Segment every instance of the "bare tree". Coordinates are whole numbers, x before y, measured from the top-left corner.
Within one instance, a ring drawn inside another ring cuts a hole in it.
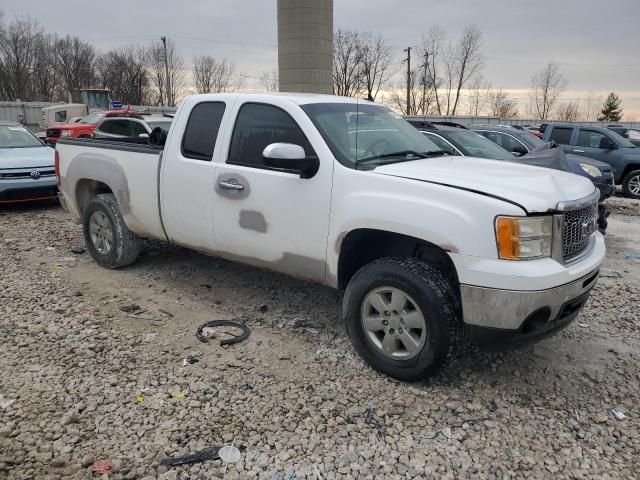
[[[147,65],[150,84],[150,90],[149,94],[151,103],[155,105],[165,105],[166,101],[166,72],[164,58],[164,50],[161,42],[154,42],[151,47],[147,50]]]
[[[583,103],[582,116],[587,122],[596,120],[599,113],[599,108],[603,101],[603,96],[595,96],[592,91],[589,91]]]
[[[163,43],[159,40],[153,42],[147,53],[146,63],[148,64],[148,72],[153,90],[151,95],[155,103],[171,103],[173,107],[184,94],[187,86],[186,77],[186,73],[183,59],[178,52],[174,41],[168,38],[167,43],[167,60],[169,72],[170,97],[169,102],[165,101],[166,91],[166,75],[164,59],[164,50]]]
[[[30,99],[37,101],[53,101],[64,97],[62,84],[57,63],[56,46],[56,40],[54,36],[50,35],[43,35],[38,38],[34,57],[33,72],[30,78],[32,95]]]
[[[425,38],[423,38],[422,55],[426,62],[429,74],[433,81],[434,98],[436,103],[437,112],[441,115],[443,111],[442,105],[439,93],[442,83],[440,66],[443,54],[445,51],[446,33],[440,27],[436,26],[430,29]]]
[[[388,81],[392,73],[390,70],[392,60],[391,51],[381,35],[374,35],[370,33],[360,34],[357,44],[359,52],[360,68],[361,80],[368,100],[375,101],[380,90]]]
[[[263,72],[260,78],[260,81],[264,89],[268,92],[277,92],[279,88],[279,84],[278,71],[275,69],[270,72]]]
[[[569,102],[559,106],[557,110],[557,114],[558,120],[571,121],[573,122],[579,120],[579,108],[577,103],[573,102]]]
[[[199,93],[209,93],[213,91],[213,79],[214,73],[217,67],[217,63],[213,57],[206,55],[195,57],[193,63],[193,78],[196,90]]]
[[[567,82],[560,72],[560,64],[554,61],[550,61],[543,69],[532,77],[532,87],[531,96],[537,115],[540,120],[547,120],[549,117],[561,94],[567,86]]]
[[[31,87],[31,80],[38,41],[43,34],[43,29],[35,20],[28,18],[17,18],[3,29],[0,36],[0,66],[2,82],[0,89],[4,98],[12,100],[28,100],[32,94]]]
[[[489,91],[487,99],[489,112],[490,115],[496,117],[504,119],[513,118],[518,118],[518,110],[516,101],[510,98],[508,94],[501,88]]]
[[[150,81],[147,66],[147,54],[145,49],[138,47],[128,47],[108,52],[97,59],[95,65],[97,76],[103,87],[110,90],[113,98],[121,100],[125,103],[139,105],[149,103],[150,93]]]
[[[484,66],[483,59],[480,49],[482,45],[482,34],[476,25],[469,25],[465,29],[461,38],[453,54],[453,60],[454,64],[453,73],[455,76],[455,99],[450,113],[455,116],[460,98],[462,89],[474,78],[480,73]]]
[[[430,115],[435,95],[432,80],[429,76],[425,80],[423,68],[416,68],[411,71],[409,95],[410,99],[409,105],[407,110],[406,91],[406,79],[400,84],[390,91],[388,102],[392,108],[396,109],[404,115]]]
[[[333,46],[334,50],[333,73],[333,93],[336,95],[353,97],[361,94],[363,89],[362,67],[360,55],[359,40],[359,33],[351,31],[338,30],[334,35],[334,39]]]
[[[93,46],[87,43],[83,42],[77,37],[72,37],[68,35],[66,37],[59,39],[55,42],[56,60],[56,64],[65,91],[70,101],[80,102],[80,90],[92,85],[94,77],[93,68],[95,57],[95,52]]]
[[[476,77],[468,89],[469,95],[468,97],[469,115],[474,116],[479,116],[484,109],[487,102],[491,87],[488,81],[481,77]]]

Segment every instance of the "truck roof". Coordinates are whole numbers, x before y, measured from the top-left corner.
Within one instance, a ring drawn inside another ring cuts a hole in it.
[[[359,103],[376,104],[367,100],[350,97],[346,97],[324,94],[302,93],[284,92],[278,93],[228,93],[202,94],[192,95],[191,98],[206,100],[213,100],[227,98],[250,98],[256,100],[261,98],[265,99],[272,98],[285,98],[300,105],[315,103]]]

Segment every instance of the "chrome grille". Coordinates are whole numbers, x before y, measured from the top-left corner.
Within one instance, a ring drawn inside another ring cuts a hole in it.
[[[597,228],[598,208],[597,201],[584,207],[576,209],[565,211],[563,215],[563,258],[567,260],[579,254],[586,249],[593,235]]]

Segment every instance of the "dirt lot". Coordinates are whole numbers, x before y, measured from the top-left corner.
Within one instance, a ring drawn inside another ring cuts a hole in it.
[[[80,230],[56,205],[2,209],[0,218],[0,478],[91,478],[89,468],[97,458],[109,461],[114,471],[107,478],[295,478],[371,478],[637,478],[640,460],[640,259],[624,257],[640,254],[640,203],[615,198],[603,274],[585,311],[567,331],[534,347],[502,354],[470,354],[456,361],[444,374],[423,385],[398,383],[367,368],[352,349],[340,320],[340,294],[329,289],[158,243],[147,243],[145,255],[134,266],[117,272],[100,269],[87,254],[74,255],[69,247],[83,244]],[[193,336],[199,324],[209,319],[244,319],[253,330],[249,340],[224,350],[216,341],[204,345]],[[180,467],[159,466],[160,458],[232,443],[245,447],[240,462],[224,466],[220,460]],[[135,303],[147,312],[131,316],[119,308]],[[627,417],[618,421],[611,409],[622,411]],[[184,363],[186,356],[196,357],[197,363]]]

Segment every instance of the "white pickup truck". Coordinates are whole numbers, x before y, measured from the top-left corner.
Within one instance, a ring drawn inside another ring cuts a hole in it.
[[[603,237],[597,232],[598,192],[590,181],[573,174],[503,162],[445,155],[435,144],[386,107],[349,98],[303,94],[214,94],[190,96],[179,108],[165,141],[152,133],[150,145],[98,139],[63,140],[57,143],[56,166],[63,207],[82,225],[87,246],[94,259],[105,268],[118,268],[134,262],[141,248],[141,238],[153,238],[345,290],[343,313],[348,332],[358,353],[375,368],[393,377],[410,381],[425,378],[442,368],[468,343],[492,348],[517,345],[544,338],[568,325],[579,314],[596,282],[605,251]]]

